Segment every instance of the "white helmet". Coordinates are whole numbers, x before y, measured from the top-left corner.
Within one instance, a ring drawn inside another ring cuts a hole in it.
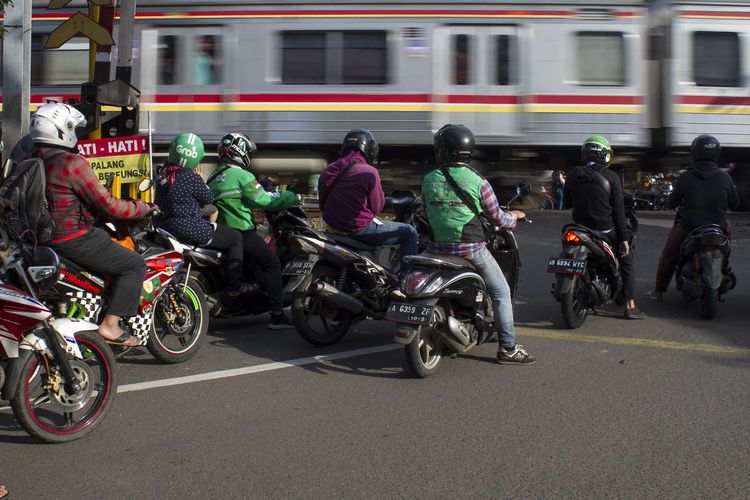
[[[86,119],[78,110],[67,104],[49,103],[42,106],[32,115],[30,123],[30,133],[33,143],[38,144],[58,145],[68,148],[74,148],[77,142],[75,128],[86,125]]]

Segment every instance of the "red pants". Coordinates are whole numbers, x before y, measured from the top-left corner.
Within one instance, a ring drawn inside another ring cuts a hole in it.
[[[689,234],[680,224],[676,222],[671,229],[664,247],[661,253],[658,264],[655,283],[654,292],[659,293],[664,293],[666,292],[680,257],[680,247]],[[730,240],[732,235],[732,227],[730,221],[727,220],[727,229]]]

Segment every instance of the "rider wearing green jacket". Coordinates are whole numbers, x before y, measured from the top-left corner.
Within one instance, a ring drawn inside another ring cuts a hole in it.
[[[271,211],[282,210],[299,203],[298,195],[291,192],[270,193],[265,190],[249,170],[251,160],[258,147],[243,133],[230,133],[223,137],[218,148],[220,164],[216,171],[209,177],[207,182],[214,196],[214,203],[219,209],[219,222],[239,231],[243,234],[244,262],[259,265],[264,273],[272,317],[268,328],[274,329],[291,328],[292,324],[283,314],[282,285],[280,263],[278,258],[270,250],[261,236],[257,234],[252,209],[257,208]]]

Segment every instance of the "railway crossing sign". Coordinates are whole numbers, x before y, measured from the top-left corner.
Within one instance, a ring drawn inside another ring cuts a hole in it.
[[[110,30],[98,23],[90,17],[80,12],[77,12],[66,20],[51,32],[45,44],[45,49],[51,49],[58,48],[77,35],[82,35],[88,38],[100,46],[110,46],[115,44]],[[62,8],[72,0],[51,0],[48,6],[49,9],[55,9]],[[111,0],[89,0],[89,4],[100,6],[111,5]]]

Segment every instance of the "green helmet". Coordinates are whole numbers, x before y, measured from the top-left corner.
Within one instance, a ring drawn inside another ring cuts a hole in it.
[[[613,152],[609,142],[604,136],[590,136],[584,143],[582,147],[582,158],[585,163],[590,163],[592,162],[605,167],[609,166],[613,158]]]
[[[170,143],[169,151],[168,162],[193,171],[200,163],[204,156],[204,146],[202,140],[195,134],[186,132],[179,135]]]

